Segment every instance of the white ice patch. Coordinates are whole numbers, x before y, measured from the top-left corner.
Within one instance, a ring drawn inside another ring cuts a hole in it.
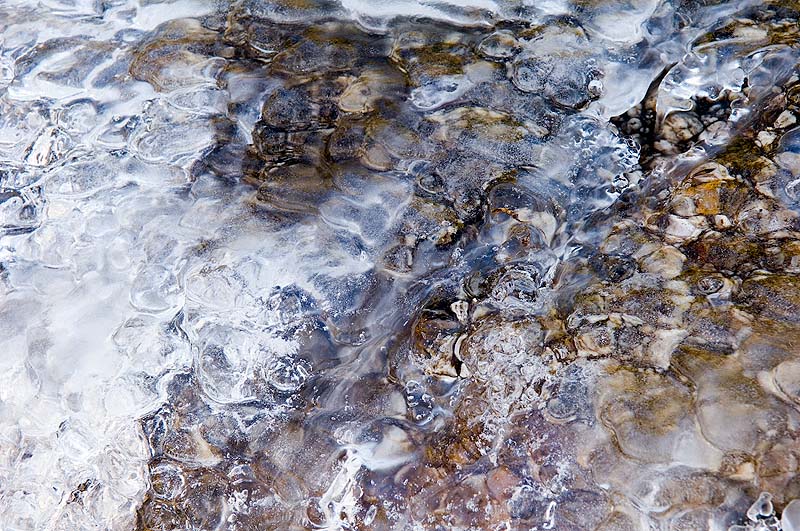
[[[116,2],[99,17],[94,2],[73,3],[49,1],[33,11],[21,9],[29,3],[0,5],[5,34],[0,42],[0,64],[16,78],[0,82],[0,189],[11,194],[0,209],[0,386],[0,521],[4,530],[130,529],[146,485],[147,449],[139,434],[137,419],[165,400],[154,381],[191,365],[209,343],[221,342],[238,371],[224,379],[210,368],[204,373],[211,392],[221,401],[247,398],[243,381],[248,368],[290,386],[308,376],[308,368],[286,374],[263,360],[291,357],[297,346],[275,333],[282,317],[262,304],[273,287],[300,283],[301,271],[268,265],[274,257],[259,257],[252,249],[264,246],[265,227],[248,223],[251,188],[226,184],[211,176],[190,177],[190,168],[212,146],[214,121],[228,106],[208,68],[201,68],[197,77],[183,77],[180,87],[159,93],[127,76],[128,62],[139,37],[130,38],[135,28],[150,29],[171,19],[209,13],[212,3],[185,1],[157,3]],[[206,305],[203,327],[222,331],[189,345],[170,328],[176,313]],[[9,63],[9,58],[30,55],[33,66],[24,69]],[[226,256],[202,250],[224,237]],[[103,69],[118,69],[121,75],[103,82]],[[238,284],[225,277],[226,268],[236,268]],[[54,40],[88,34],[94,39]],[[99,55],[83,55],[88,48],[100,50]],[[197,279],[203,269],[213,272]]]

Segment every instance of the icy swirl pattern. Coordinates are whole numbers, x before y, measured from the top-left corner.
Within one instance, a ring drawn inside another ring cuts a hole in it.
[[[0,530],[173,531],[337,530],[798,531],[800,516],[800,3],[781,0],[109,0],[5,0],[0,12]]]

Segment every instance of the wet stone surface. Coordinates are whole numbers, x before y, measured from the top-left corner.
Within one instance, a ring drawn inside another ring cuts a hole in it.
[[[262,530],[800,530],[800,114],[800,5],[793,2],[565,2],[383,3],[271,0],[220,2],[52,2],[30,21],[22,3],[0,10],[0,122],[0,346],[11,354],[0,377],[0,519],[9,529]]]

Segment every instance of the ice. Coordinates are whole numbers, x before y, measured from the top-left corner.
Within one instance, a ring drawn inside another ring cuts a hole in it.
[[[758,498],[748,510],[746,514],[749,519],[754,522],[760,519],[767,518],[773,515],[774,511],[771,494],[762,491]]]
[[[781,527],[782,531],[795,531],[800,528],[800,502],[797,500],[793,500],[787,504],[783,511],[781,518]]]
[[[36,187],[19,190],[11,190],[0,192],[0,231],[4,234],[16,234],[30,232],[39,227],[42,207],[41,189]]]
[[[157,496],[166,500],[174,499],[182,493],[186,487],[186,479],[180,467],[166,460],[150,468],[150,472],[153,489]]]
[[[265,369],[264,376],[268,383],[278,391],[284,393],[288,393],[295,392],[301,389],[311,374],[313,369],[310,364],[304,360],[286,356],[273,360]]]
[[[416,107],[423,110],[434,110],[456,100],[460,97],[469,89],[474,85],[466,76],[443,76],[425,83],[421,86],[414,89],[410,94],[411,100]]]
[[[98,15],[92,2],[72,5],[52,2],[40,6],[35,22],[6,4],[0,10],[13,29],[5,33],[1,48],[4,66],[0,105],[4,108],[0,139],[2,206],[3,303],[4,351],[0,415],[3,441],[0,521],[4,529],[129,529],[147,483],[146,452],[133,421],[159,404],[158,378],[164,373],[191,365],[190,347],[170,323],[183,304],[183,288],[176,273],[182,266],[182,253],[203,241],[196,233],[180,229],[179,221],[204,196],[187,197],[184,191],[193,185],[185,172],[169,172],[170,163],[188,165],[203,154],[212,135],[208,120],[191,122],[191,113],[215,98],[183,95],[168,98],[179,110],[168,116],[175,124],[190,123],[181,133],[169,126],[139,145],[141,156],[118,151],[142,125],[134,116],[145,116],[153,94],[148,85],[128,82],[122,76],[104,81],[102,71],[124,73],[135,41],[114,37],[129,23],[124,2],[107,6],[106,15],[96,20],[69,18],[81,14]],[[188,12],[201,13],[181,1],[173,14],[169,3],[148,5],[139,12],[153,23]],[[161,494],[169,497],[180,488],[181,477],[167,466],[155,470],[162,478]],[[82,33],[97,35],[95,45],[66,47],[58,39]],[[195,216],[193,222],[208,234],[226,224],[220,218]],[[20,60],[34,43],[31,31],[40,31],[41,49]],[[209,107],[206,114],[220,113],[221,106]]]
[[[142,312],[158,313],[177,308],[180,301],[179,295],[181,290],[177,283],[177,277],[165,267],[158,265],[145,265],[136,275],[132,282],[130,299],[133,306]]]
[[[0,6],[0,494],[0,528],[12,530],[243,529],[603,529],[795,529],[799,371],[791,346],[797,344],[797,104],[795,7],[773,2],[580,2],[285,0],[41,1],[37,5],[11,0]]]

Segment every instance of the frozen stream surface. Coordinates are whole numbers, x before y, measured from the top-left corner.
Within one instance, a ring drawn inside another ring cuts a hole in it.
[[[800,531],[800,1],[788,0],[0,0],[0,531],[365,531]]]

